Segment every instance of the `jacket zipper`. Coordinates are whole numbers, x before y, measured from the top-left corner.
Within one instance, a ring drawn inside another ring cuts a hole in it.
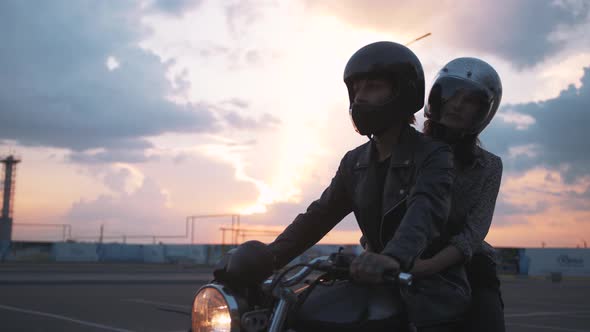
[[[386,211],[382,217],[380,225],[379,235],[379,239],[382,247],[385,248],[385,244],[383,243],[382,230],[385,217],[388,214],[396,208],[402,203],[404,203],[408,196],[407,193],[401,200],[388,210]]]

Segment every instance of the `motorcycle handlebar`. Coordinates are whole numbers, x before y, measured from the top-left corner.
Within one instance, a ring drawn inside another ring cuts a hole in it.
[[[283,282],[282,285],[286,287],[292,286],[300,282],[315,270],[319,269],[314,266],[318,266],[325,262],[329,262],[329,256],[320,256],[310,261],[307,266],[305,266],[297,273]]]
[[[293,286],[301,281],[315,270],[347,274],[349,270],[349,267],[335,265],[334,262],[330,261],[330,256],[321,256],[312,260],[298,272],[281,283],[282,286],[287,287]],[[393,273],[386,271],[383,276],[383,279],[387,282],[393,283],[398,282],[404,286],[411,286],[413,282],[413,278],[412,274],[401,272],[396,275]],[[272,284],[272,279],[265,281],[265,284]]]
[[[394,283],[399,282],[403,286],[411,286],[413,282],[413,275],[409,273],[401,272],[397,273],[397,274],[391,271],[385,271],[383,274],[383,280],[388,283]],[[322,263],[320,263],[320,267],[317,269],[327,272],[332,272],[348,274],[349,270],[349,267],[341,267],[332,265],[329,261],[324,263],[325,268],[322,268]]]

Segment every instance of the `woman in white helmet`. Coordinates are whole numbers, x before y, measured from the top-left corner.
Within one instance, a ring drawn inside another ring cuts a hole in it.
[[[452,196],[452,206],[448,222],[451,232],[449,245],[439,252],[429,257],[423,257],[416,262],[413,271],[417,277],[435,274],[457,264],[465,264],[472,291],[472,305],[466,320],[465,331],[505,331],[502,300],[500,290],[500,283],[497,275],[494,249],[484,241],[491,224],[502,175],[502,162],[500,158],[482,148],[479,143],[479,135],[490,122],[495,114],[501,101],[502,87],[498,74],[487,62],[474,58],[459,58],[450,62],[440,70],[431,89],[425,111],[426,120],[424,130],[425,134],[442,140],[450,144],[454,152],[456,175]]]

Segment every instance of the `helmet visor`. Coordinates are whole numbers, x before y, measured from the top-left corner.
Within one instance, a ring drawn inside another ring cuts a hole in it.
[[[484,123],[488,116],[493,105],[493,96],[488,90],[474,82],[460,78],[454,77],[441,77],[436,80],[430,92],[426,114],[428,118],[450,128],[462,130],[475,133]]]

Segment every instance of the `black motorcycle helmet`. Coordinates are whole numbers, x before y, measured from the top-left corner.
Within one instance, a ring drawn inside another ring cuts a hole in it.
[[[422,66],[418,58],[411,50],[404,46],[393,42],[381,41],[364,46],[351,56],[344,70],[344,81],[348,89],[350,104],[349,112],[356,131],[363,135],[369,136],[379,134],[388,129],[396,120],[411,116],[422,108],[424,104],[425,84]],[[391,99],[380,105],[376,105],[354,102],[353,80],[365,78],[380,78],[390,80],[397,91]]]

